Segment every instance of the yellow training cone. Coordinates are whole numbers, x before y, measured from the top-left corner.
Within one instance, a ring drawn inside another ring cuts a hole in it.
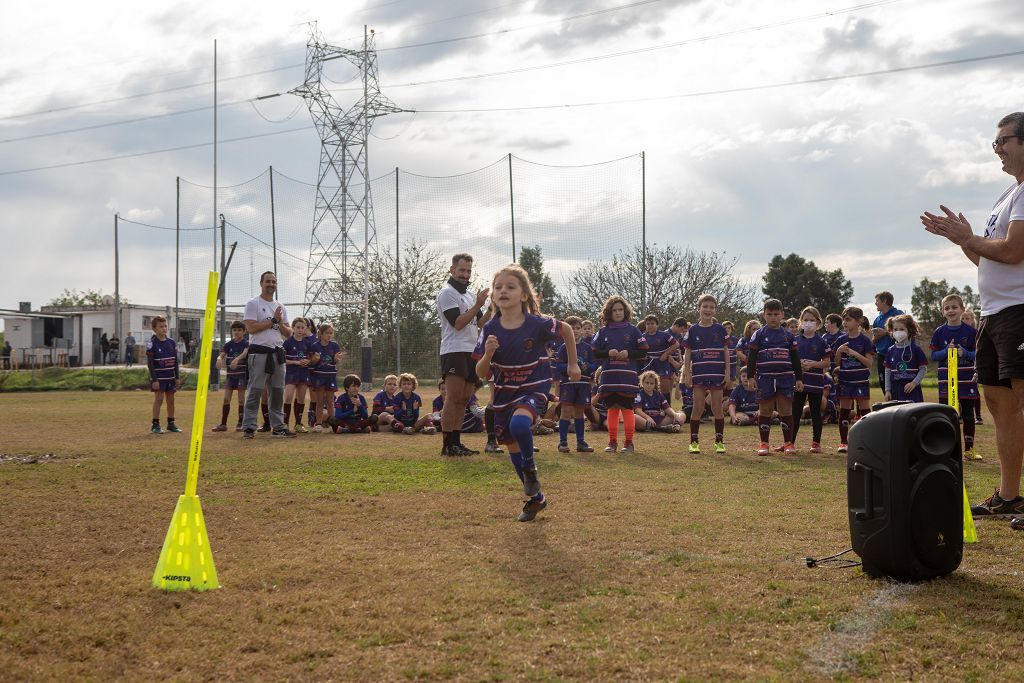
[[[178,500],[152,580],[153,586],[165,590],[205,590],[219,587],[200,502],[196,494],[211,362],[218,277],[217,272],[210,272],[202,335],[202,346],[193,419],[185,490]]]

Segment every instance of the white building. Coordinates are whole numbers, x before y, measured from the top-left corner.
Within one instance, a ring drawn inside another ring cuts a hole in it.
[[[43,306],[39,311],[32,311],[30,303],[22,302],[17,309],[0,309],[0,316],[4,321],[5,339],[12,347],[11,361],[18,367],[58,365],[74,366],[79,365],[102,364],[101,337],[105,332],[109,338],[115,334],[115,303],[111,300],[99,305],[67,306]],[[121,358],[123,363],[124,339],[130,334],[136,339],[136,361],[145,364],[144,348],[152,334],[151,323],[154,316],[164,316],[169,321],[169,335],[176,340],[184,340],[189,352],[196,350],[202,324],[203,309],[165,307],[130,304],[122,304],[120,308],[121,316],[121,328],[117,335],[121,341]],[[242,319],[241,313],[226,312],[224,328],[226,338],[230,338],[229,327],[232,321]]]

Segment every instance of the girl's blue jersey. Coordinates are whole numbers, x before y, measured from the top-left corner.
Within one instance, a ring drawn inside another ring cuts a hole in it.
[[[487,338],[493,335],[498,339],[499,345],[491,360],[490,367],[492,382],[492,404],[495,411],[534,396],[543,405],[550,390],[552,378],[550,365],[545,345],[558,337],[559,325],[558,319],[527,314],[521,326],[514,329],[505,329],[501,324],[501,316],[497,315],[485,324],[472,357],[478,361],[483,355]]]

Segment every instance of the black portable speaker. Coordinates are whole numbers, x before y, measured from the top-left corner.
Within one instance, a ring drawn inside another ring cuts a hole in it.
[[[872,576],[887,576],[903,581],[927,579],[949,574],[960,565],[963,551],[963,477],[959,419],[955,409],[942,404],[914,403],[882,408],[865,416],[852,427],[849,433],[847,471],[849,521],[853,549],[862,559],[864,572]]]

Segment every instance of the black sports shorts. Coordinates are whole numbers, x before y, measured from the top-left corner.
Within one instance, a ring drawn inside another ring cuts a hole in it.
[[[472,354],[467,352],[459,352],[440,355],[440,374],[442,378],[446,377],[451,374],[464,379],[468,382],[478,382],[478,377],[476,373],[476,361],[472,359]]]
[[[1011,379],[1024,379],[1024,304],[1019,304],[981,318],[977,336],[977,352],[975,363],[979,383],[983,385],[1011,387]]]

